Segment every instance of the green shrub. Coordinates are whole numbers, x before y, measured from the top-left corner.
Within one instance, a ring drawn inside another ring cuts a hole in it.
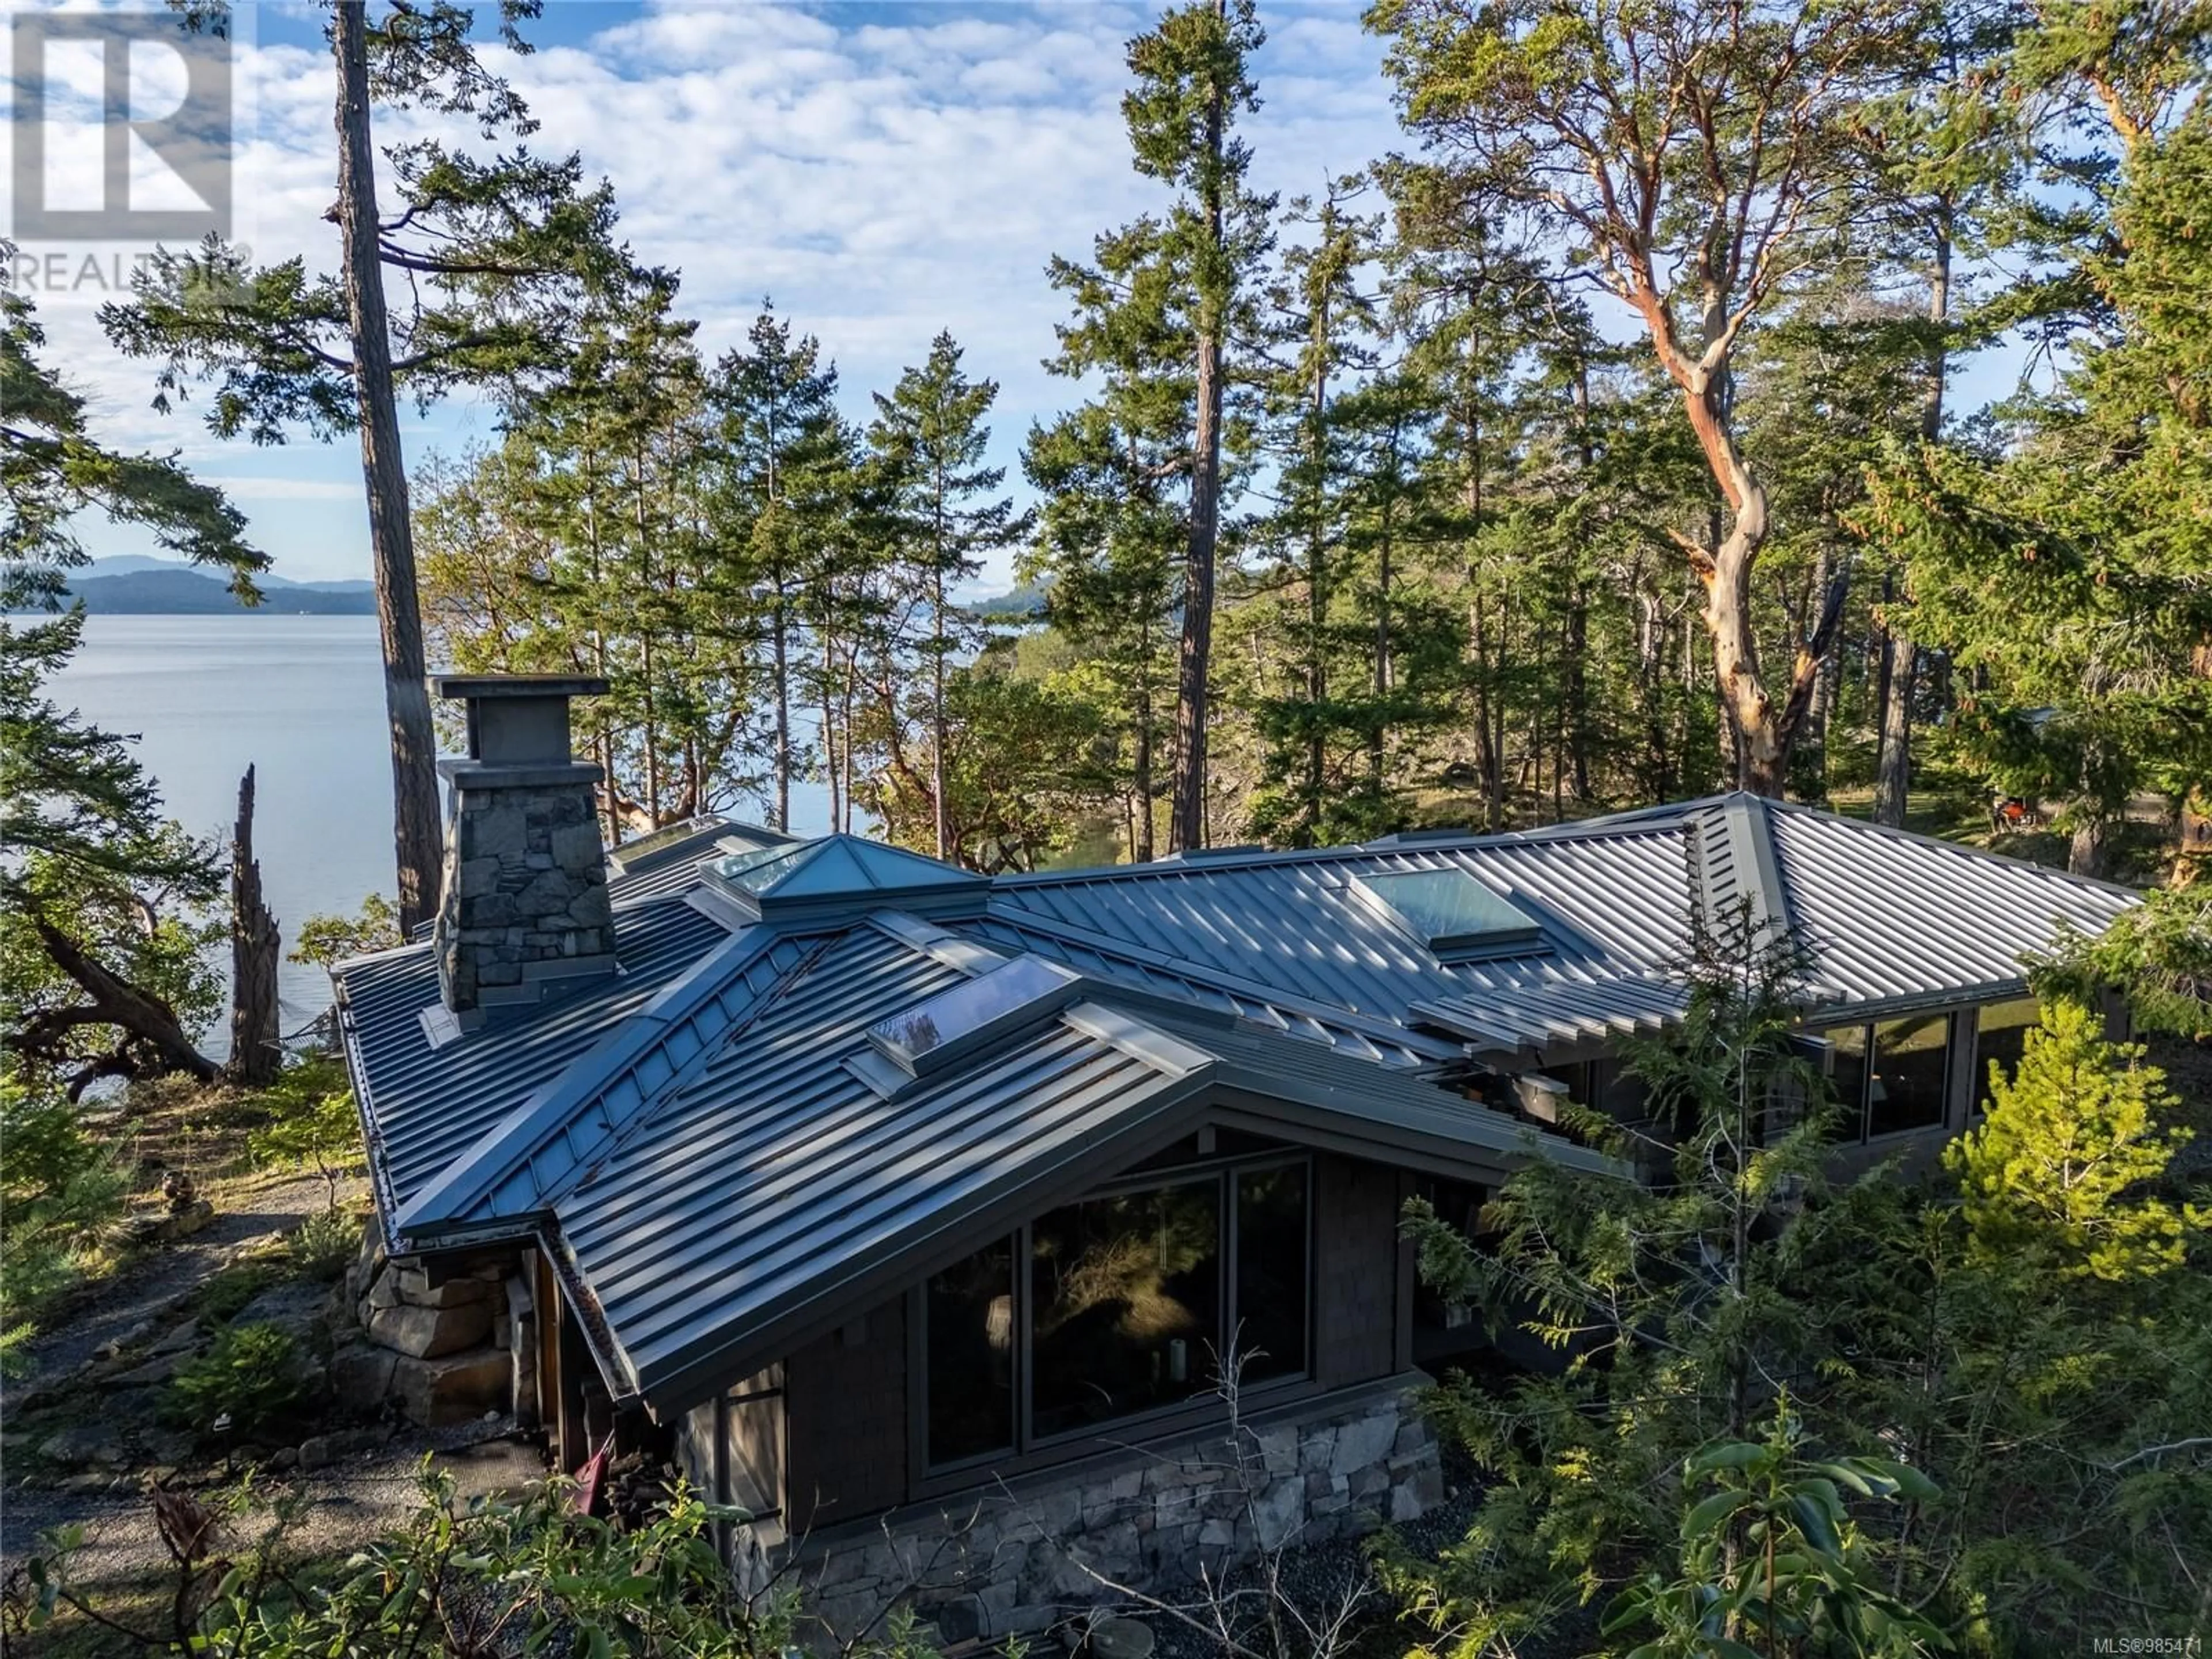
[[[249,1136],[249,1151],[257,1166],[264,1168],[313,1168],[326,1180],[331,1205],[336,1206],[337,1180],[366,1163],[358,1115],[351,1094],[343,1088],[342,1073],[333,1079],[329,1063],[318,1059],[290,1069],[279,1086],[260,1098],[270,1116],[264,1127]]]
[[[129,1183],[127,1170],[110,1151],[85,1135],[76,1109],[58,1097],[33,1094],[16,1084],[0,1085],[0,1328],[10,1333],[0,1349],[0,1370],[4,1370],[52,1304],[104,1266],[106,1231],[121,1213]]]
[[[331,1282],[340,1278],[359,1253],[363,1232],[363,1218],[343,1209],[328,1209],[313,1213],[287,1239],[287,1255],[296,1276],[311,1281]]]
[[[227,1415],[231,1432],[249,1432],[283,1416],[305,1402],[308,1390],[298,1343],[289,1334],[271,1324],[258,1322],[225,1328],[207,1352],[181,1364],[170,1386],[167,1413],[173,1420],[206,1433]]]

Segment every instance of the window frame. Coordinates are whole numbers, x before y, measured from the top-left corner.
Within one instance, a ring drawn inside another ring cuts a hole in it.
[[[1897,1143],[1909,1137],[1950,1131],[1956,1127],[1957,1076],[1965,1017],[1970,1012],[1950,1005],[1933,1008],[1896,1012],[1878,1018],[1835,1023],[1809,1029],[1802,1034],[1822,1043],[1826,1048],[1825,1074],[1833,1085],[1840,1034],[1856,1032],[1861,1044],[1861,1079],[1855,1100],[1835,1099],[1838,1109],[1847,1114],[1852,1133],[1838,1144],[1869,1146]],[[1935,1121],[1875,1133],[1871,1128],[1871,1091],[1880,1054],[1878,1034],[1883,1026],[1911,1020],[1941,1018],[1944,1025],[1942,1108]]]
[[[1106,1436],[1126,1437],[1158,1425],[1200,1421],[1220,1414],[1218,1391],[1203,1389],[1184,1399],[1042,1435],[1036,1432],[1032,1266],[1033,1218],[1026,1218],[1005,1236],[1012,1242],[1015,1344],[1012,1359],[1013,1431],[1012,1446],[940,1463],[930,1458],[928,1293],[926,1277],[909,1291],[909,1436],[916,1491],[953,1487],[981,1470],[1056,1461],[1071,1449]],[[1260,1396],[1268,1400],[1312,1389],[1316,1372],[1317,1164],[1310,1149],[1287,1149],[1283,1152],[1206,1159],[1172,1169],[1127,1173],[1085,1190],[1051,1208],[1211,1181],[1218,1194],[1221,1236],[1217,1257],[1217,1299],[1223,1337],[1237,1330],[1241,1176],[1294,1166],[1303,1168],[1304,1181],[1304,1356],[1300,1368],[1241,1388],[1240,1400]]]

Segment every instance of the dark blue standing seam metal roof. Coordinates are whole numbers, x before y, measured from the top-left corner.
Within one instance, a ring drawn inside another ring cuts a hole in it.
[[[683,1085],[808,952],[805,942],[754,927],[726,939],[615,1028],[609,1036],[489,1132],[441,1180],[421,1192],[397,1217],[394,1231],[418,1243],[437,1231],[536,1214],[574,1185],[627,1127]]]
[[[1132,988],[1182,998],[1194,1006],[1231,1015],[1296,1037],[1322,1042],[1361,1059],[1395,1067],[1418,1068],[1460,1058],[1460,1044],[1405,1029],[1391,1019],[1358,1015],[1226,975],[1181,963],[1160,952],[1084,933],[1064,923],[1042,924],[1012,907],[960,927],[963,934],[1010,952],[1036,952],[1091,976],[1130,985]]]
[[[1431,1003],[1502,1010],[1528,996],[1539,1008],[1581,988],[1600,997],[1625,979],[1667,974],[1685,954],[1692,927],[1686,841],[1680,822],[1584,840],[1498,838],[1222,859],[1187,866],[1159,866],[1000,881],[994,889],[991,920],[1037,935],[1027,946],[1053,951],[1055,936],[1072,937],[1093,951],[1142,951],[1157,969],[1225,987],[1279,1013],[1314,1016],[1319,1035],[1351,1012],[1418,1046],[1416,1008]],[[1542,929],[1542,951],[1448,965],[1409,940],[1349,887],[1357,874],[1461,869],[1535,918]]]
[[[617,908],[616,920],[618,975],[515,1024],[485,1026],[433,1049],[419,1017],[440,1003],[439,978],[431,945],[413,945],[340,964],[332,973],[340,994],[340,1024],[386,1220],[436,1181],[532,1094],[554,1079],[728,933],[678,896]]]
[[[1293,1115],[1310,1130],[1369,1151],[1416,1144],[1500,1170],[1537,1152],[1540,1139],[1511,1119],[1401,1073],[1220,1019],[1114,1002],[1115,988],[1042,1015],[1035,1026],[983,1058],[887,1093],[844,1061],[866,1049],[869,1025],[962,982],[962,973],[916,947],[910,925],[894,919],[843,935],[784,984],[736,1042],[637,1129],[602,1170],[556,1204],[562,1238],[636,1389],[672,1402],[781,1336],[841,1280],[847,1293],[913,1272],[917,1250],[958,1255],[1019,1217],[994,1204],[1035,1205],[1056,1178],[1073,1190],[1096,1182],[1107,1144],[1147,1132],[1180,1133],[1210,1087],[1243,1089],[1259,1121]],[[1597,1170],[1608,1161],[1553,1137],[1541,1137],[1543,1154]]]
[[[438,1000],[432,951],[418,945],[341,967],[341,1021],[383,1212],[437,1242],[549,1224],[617,1371],[662,1404],[708,1386],[743,1346],[792,1339],[834,1302],[910,1280],[1031,1208],[1073,1194],[1213,1098],[1312,1140],[1505,1169],[1530,1153],[1574,1164],[1593,1155],[1462,1100],[1447,1079],[1475,1054],[1522,1056],[1655,1029],[1679,1017],[1695,924],[1750,909],[1770,929],[1791,928],[1816,950],[1810,1018],[2012,995],[2022,952],[2047,946],[2061,921],[2094,933],[2137,900],[2124,890],[1741,794],[1581,825],[1495,837],[1446,836],[1297,854],[1231,853],[1143,867],[1034,877],[927,880],[910,854],[882,860],[841,842],[793,861],[817,873],[785,912],[749,927],[731,901],[703,904],[699,865],[742,831],[710,825],[641,850],[612,883],[622,975],[523,1019],[430,1045],[421,1018]],[[866,1042],[866,1027],[1025,952],[1084,975],[1080,999],[922,1079],[904,1079]],[[1359,875],[1455,870],[1536,920],[1530,951],[1448,965],[1393,926],[1350,887]],[[940,926],[871,908],[917,891]]]
[[[994,1192],[1056,1161],[1082,1168],[1097,1139],[1175,1090],[1180,1080],[1057,1018],[990,1057],[886,1097],[840,1061],[864,1046],[866,1028],[884,1014],[960,983],[963,975],[887,933],[863,927],[842,937],[787,983],[749,1029],[593,1177],[555,1206],[562,1238],[641,1389],[673,1385],[733,1328],[759,1325],[818,1295],[823,1280],[879,1267],[894,1245],[954,1229]]]

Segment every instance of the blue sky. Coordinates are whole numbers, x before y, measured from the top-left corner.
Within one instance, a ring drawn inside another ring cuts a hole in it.
[[[613,180],[627,237],[640,257],[683,271],[684,301],[710,356],[739,342],[763,298],[824,344],[855,415],[948,326],[966,347],[969,371],[1001,382],[995,457],[1011,467],[1030,420],[1066,405],[1073,390],[1041,369],[1064,309],[1042,274],[1053,253],[1085,254],[1094,234],[1160,203],[1159,189],[1130,170],[1119,116],[1125,40],[1149,24],[1150,8],[1079,0],[1051,4],[635,4],[550,0],[529,56],[501,64],[544,123],[538,147],[580,151],[586,170]],[[151,374],[109,349],[84,305],[47,307],[52,354],[92,396],[100,431],[118,441],[181,451],[204,476],[226,484],[281,572],[301,580],[364,575],[369,565],[356,451],[349,441],[262,449],[210,439],[191,405],[167,418],[150,410]],[[1268,40],[1256,64],[1264,107],[1246,124],[1259,187],[1297,194],[1366,162],[1397,141],[1378,43],[1362,33],[1356,5],[1265,0]],[[239,167],[240,235],[264,259],[300,253],[326,269],[335,256],[335,230],[320,218],[333,188],[331,68],[311,9],[261,3],[242,16],[239,51],[251,135]],[[495,410],[460,398],[407,426],[410,463],[493,435]],[[143,543],[103,532],[100,551],[139,550]]]

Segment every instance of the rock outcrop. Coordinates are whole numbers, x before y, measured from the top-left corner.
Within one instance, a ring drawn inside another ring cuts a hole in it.
[[[535,1415],[535,1370],[521,1362],[535,1352],[531,1299],[517,1260],[506,1256],[464,1261],[387,1257],[373,1235],[348,1273],[342,1291],[352,1328],[341,1332],[329,1369],[333,1397],[340,1408],[368,1414],[391,1402],[411,1421],[426,1427],[444,1426],[498,1410],[526,1421]]]

